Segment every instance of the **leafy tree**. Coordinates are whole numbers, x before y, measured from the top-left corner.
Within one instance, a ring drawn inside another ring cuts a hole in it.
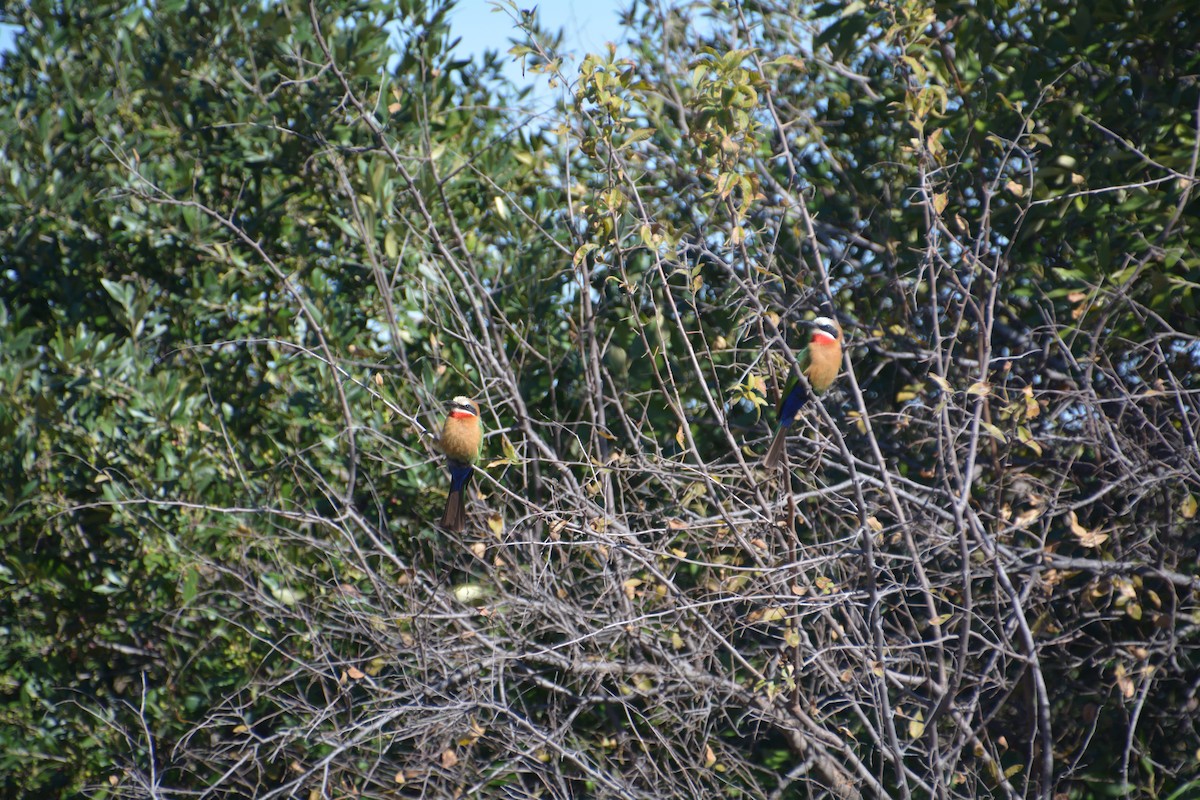
[[[0,261],[3,522],[3,767],[7,791],[140,797],[199,790],[223,796],[972,797],[1187,797],[1200,783],[1195,713],[1200,470],[1195,289],[1200,283],[1195,230],[1200,55],[1193,4],[1061,3],[634,3],[623,15],[628,41],[570,67],[533,12],[498,3],[520,40],[511,53],[564,98],[549,116],[500,79],[500,55],[466,61],[455,53],[447,2],[30,4],[5,13],[23,29],[0,77]],[[770,411],[803,340],[799,321],[820,308],[839,315],[849,334],[848,371],[793,435],[789,470],[770,475],[759,466]],[[436,446],[441,400],[465,392],[482,401],[488,438],[469,528],[460,538],[433,529],[444,494]]]

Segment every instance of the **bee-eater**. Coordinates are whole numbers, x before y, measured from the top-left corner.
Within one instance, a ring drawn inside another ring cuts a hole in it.
[[[812,329],[810,341],[797,355],[796,364],[807,380],[807,385],[795,377],[790,381],[777,408],[778,429],[763,461],[765,467],[772,470],[779,464],[785,449],[788,428],[794,423],[800,411],[810,399],[809,386],[818,394],[824,393],[837,377],[842,361],[842,330],[834,319],[822,316],[816,318],[809,324]]]
[[[447,457],[451,478],[450,488],[441,524],[444,528],[457,532],[464,529],[466,500],[465,490],[481,452],[482,436],[478,403],[464,396],[456,396],[450,402],[440,441],[441,449]]]

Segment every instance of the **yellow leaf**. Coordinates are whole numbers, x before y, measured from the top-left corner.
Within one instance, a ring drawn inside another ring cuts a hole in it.
[[[1196,516],[1198,508],[1198,503],[1196,495],[1188,494],[1181,503],[1180,509],[1180,513],[1183,519],[1190,520]]]
[[[711,747],[706,745],[704,759],[704,768],[711,768],[716,762],[716,757],[714,752]]]
[[[947,380],[936,374],[930,372],[929,377],[942,391],[948,392],[951,391],[951,386]]]
[[[502,220],[508,220],[509,216],[507,205],[501,196],[497,195],[494,199],[493,202],[497,212]]]
[[[1040,406],[1033,396],[1033,388],[1030,384],[1024,388],[1023,393],[1025,400],[1025,414],[1028,419],[1036,418],[1040,413]]]
[[[502,538],[504,531],[504,519],[498,514],[492,514],[487,517],[487,523],[488,527],[492,533],[497,539]]]
[[[468,746],[475,743],[479,739],[486,733],[486,729],[480,726],[477,721],[472,718],[467,734],[458,739],[459,746]]]
[[[925,724],[923,718],[923,714],[918,710],[915,717],[909,720],[908,725],[908,731],[910,739],[916,739],[923,735],[925,728]]]
[[[349,678],[356,681],[361,680],[366,677],[365,673],[356,667],[350,666],[346,671]]]
[[[469,583],[459,585],[453,588],[452,592],[456,600],[462,603],[467,604],[473,603],[482,600],[486,594],[484,588],[478,584]]]
[[[1005,189],[1018,198],[1023,197],[1025,192],[1025,187],[1019,183],[1010,180],[1005,185]]]
[[[979,381],[972,384],[967,390],[967,394],[976,396],[985,397],[991,392],[991,388],[990,384],[984,381]]]
[[[781,621],[786,618],[787,612],[781,607],[777,606],[773,606],[763,610],[760,614],[758,621],[766,623]]]
[[[866,518],[866,521],[871,530],[877,533],[883,531],[883,526],[875,516],[871,515]]]
[[[451,748],[448,748],[442,752],[439,759],[442,767],[445,769],[451,769],[458,763],[459,759],[455,751]]]
[[[940,140],[945,130],[940,128],[930,133],[926,140],[926,145],[930,152],[936,154],[944,151],[944,147],[941,145]]]
[[[1003,431],[997,426],[991,423],[983,422],[982,425],[994,438],[1001,442],[1007,442],[1007,438]]]
[[[679,425],[675,434],[675,439],[677,443],[681,448],[686,446],[685,443],[684,430],[682,425]]]
[[[941,215],[947,205],[948,200],[946,193],[939,193],[934,195],[933,200],[933,206],[936,214]]]
[[[642,585],[643,581],[641,579],[631,578],[622,583],[624,593],[628,599],[634,599],[637,588]]]
[[[1034,451],[1040,456],[1043,452],[1042,448],[1039,443],[1035,440],[1027,427],[1022,425],[1018,427],[1017,431],[1018,439],[1024,444]]]

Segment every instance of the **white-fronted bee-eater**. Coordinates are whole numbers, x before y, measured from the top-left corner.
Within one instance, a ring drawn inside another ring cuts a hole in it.
[[[765,467],[772,469],[778,466],[786,449],[786,438],[788,430],[810,398],[809,387],[818,394],[824,393],[836,379],[842,363],[842,331],[840,326],[833,318],[821,316],[816,318],[809,323],[811,334],[808,345],[797,354],[796,365],[807,380],[807,384],[796,377],[792,378],[784,392],[777,408],[778,427],[763,462]]]
[[[440,447],[447,458],[451,481],[444,513],[440,523],[442,527],[455,532],[462,531],[465,525],[466,489],[481,451],[482,437],[479,408],[476,402],[464,396],[456,396],[449,403],[447,417],[441,434]]]

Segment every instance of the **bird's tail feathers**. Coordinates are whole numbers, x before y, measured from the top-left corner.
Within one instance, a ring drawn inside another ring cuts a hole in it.
[[[471,464],[463,462],[452,461],[450,465],[451,479],[450,487],[443,516],[440,525],[444,528],[454,532],[460,532],[465,528],[466,496],[466,488],[474,471]]]
[[[766,454],[763,460],[763,466],[768,469],[774,469],[779,466],[786,448],[787,427],[780,425],[777,430]]]
[[[443,516],[440,523],[441,527],[454,532],[461,532],[465,526],[465,512],[466,498],[462,489],[452,489],[448,495]]]

